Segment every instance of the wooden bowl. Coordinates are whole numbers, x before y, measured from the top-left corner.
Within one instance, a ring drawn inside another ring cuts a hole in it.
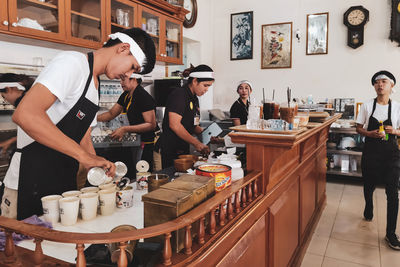
[[[189,154],[185,154],[183,155],[179,155],[178,158],[181,159],[189,159],[193,161],[194,162],[198,161],[198,156]]]
[[[186,159],[184,158],[182,159],[183,158],[174,160],[174,166],[176,170],[176,171],[181,172],[186,172],[186,170],[192,167],[194,163],[192,159]]]

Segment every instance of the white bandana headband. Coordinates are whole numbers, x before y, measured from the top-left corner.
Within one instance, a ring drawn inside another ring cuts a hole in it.
[[[247,80],[243,80],[239,82],[237,86],[237,89],[239,89],[240,85],[244,83],[249,85],[250,89],[252,90],[253,87],[251,83]]]
[[[8,87],[17,87],[18,90],[26,90],[25,87],[20,84],[21,83],[15,82],[1,82],[0,85],[0,89],[2,89]]]
[[[214,79],[214,72],[193,72],[189,74],[189,77],[196,78],[207,78]]]
[[[109,37],[113,40],[118,39],[123,43],[128,43],[130,46],[130,50],[132,54],[136,59],[141,67],[142,72],[147,61],[147,59],[143,51],[135,41],[128,35],[120,32],[115,32],[117,33],[110,34]]]
[[[393,84],[394,84],[394,80],[391,79],[387,76],[383,74],[379,75],[375,78],[375,81],[382,79],[387,79],[388,80]]]

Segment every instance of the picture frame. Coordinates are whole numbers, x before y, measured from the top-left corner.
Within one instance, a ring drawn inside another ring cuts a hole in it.
[[[393,42],[394,41],[396,41],[399,45],[400,47],[400,0],[391,0],[392,4],[391,21],[391,26],[389,39]]]
[[[230,52],[230,60],[236,60],[253,59],[253,11],[249,11],[247,12],[243,12],[231,14],[231,32],[230,30],[231,35],[230,42],[231,42],[230,47],[231,47]]]
[[[261,26],[262,41],[261,50],[261,68],[264,69],[287,68],[292,68],[292,22],[283,22],[285,23],[266,24]]]
[[[306,49],[306,55],[315,55],[328,54],[328,42],[329,20],[329,15],[328,11],[323,13],[309,14],[307,16],[307,26]]]

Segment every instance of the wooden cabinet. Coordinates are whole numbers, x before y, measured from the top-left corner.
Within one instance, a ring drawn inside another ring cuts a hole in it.
[[[101,47],[102,43],[105,38],[105,23],[101,23],[105,21],[105,0],[66,0],[66,6],[65,10],[66,16],[66,22],[67,42],[72,44],[84,46],[84,47],[97,48]]]
[[[3,0],[1,4],[2,27],[0,29],[30,37],[37,37],[48,40],[65,40],[65,33],[64,0],[58,0],[43,1],[35,0],[7,0],[9,1]],[[7,9],[8,11],[8,17],[7,14]],[[5,6],[8,8],[3,8]]]
[[[106,2],[106,40],[109,34],[121,31],[139,25],[138,16],[138,5],[132,1],[126,0],[110,0]]]
[[[167,62],[178,64],[182,64],[182,23],[175,19],[166,16],[151,9],[139,5],[139,22],[138,26],[144,30],[152,37],[154,42],[156,46],[157,60]]]
[[[182,25],[186,11],[182,8],[173,6],[161,0],[146,0],[142,1],[128,0],[0,0],[1,7],[0,12],[0,33],[9,34],[84,47],[95,49],[100,48],[107,39],[109,34],[133,27],[139,27],[147,31],[152,37],[156,45],[157,53],[157,60],[177,64],[182,64]]]

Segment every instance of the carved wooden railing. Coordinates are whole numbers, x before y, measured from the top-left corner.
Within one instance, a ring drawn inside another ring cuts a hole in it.
[[[259,185],[261,184],[262,172],[251,172],[247,176],[240,180],[235,182],[229,187],[201,204],[192,210],[174,220],[162,224],[131,231],[111,233],[81,233],[63,232],[29,224],[0,216],[0,229],[6,233],[5,252],[4,250],[5,259],[4,263],[13,266],[17,265],[19,260],[15,252],[15,247],[12,237],[13,232],[33,237],[36,247],[32,257],[35,266],[40,266],[45,257],[42,250],[41,243],[45,240],[62,243],[75,243],[77,252],[76,266],[81,267],[86,266],[86,262],[84,254],[84,244],[95,244],[118,243],[121,251],[118,261],[118,267],[124,267],[128,265],[128,261],[125,249],[128,241],[164,235],[164,244],[162,254],[162,264],[166,266],[178,264],[182,265],[191,261],[203,251],[214,241],[220,236],[239,218],[243,216],[262,196]],[[184,251],[180,253],[173,253],[170,240],[172,232],[176,231],[181,229],[185,229]],[[192,239],[192,223],[198,223],[197,236],[194,243]],[[206,227],[206,216],[208,220],[207,230]]]

